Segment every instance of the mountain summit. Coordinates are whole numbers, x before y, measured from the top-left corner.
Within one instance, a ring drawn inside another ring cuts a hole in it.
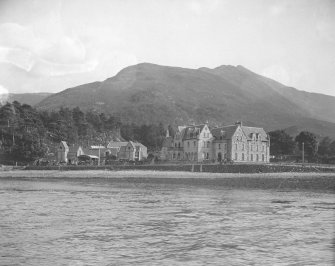
[[[233,122],[237,120],[244,121],[250,125],[258,125],[268,130],[288,128],[293,126],[303,129],[308,129],[317,134],[335,136],[335,97],[301,91],[283,85],[278,82],[257,74],[241,66],[222,66],[212,69],[206,68],[192,69],[164,66],[146,63],[142,63],[132,66],[126,67],[113,77],[109,78],[102,82],[95,82],[68,89],[50,96],[36,105],[40,109],[57,109],[61,107],[79,107],[84,110],[94,110],[114,114],[120,114],[124,122],[145,123],[153,123],[157,122],[182,124],[191,121],[202,122],[208,120],[212,124],[220,125]]]

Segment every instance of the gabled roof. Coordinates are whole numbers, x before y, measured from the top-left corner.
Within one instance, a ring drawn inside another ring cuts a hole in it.
[[[236,125],[228,125],[230,126],[225,126],[217,128],[213,128],[211,131],[212,134],[215,139],[220,139],[221,135],[222,137],[222,139],[231,139],[234,134],[235,133],[238,126]]]
[[[136,147],[147,148],[146,146],[141,143],[137,142],[134,142],[134,144]]]
[[[123,146],[125,146],[129,143],[128,142],[116,141],[112,141],[108,143],[107,148],[119,148]]]
[[[211,130],[212,135],[217,139],[221,139],[220,138],[222,135],[222,139],[231,139],[236,131],[238,125],[229,125],[231,126],[226,126],[218,128],[215,128]],[[263,128],[254,127],[240,126],[243,132],[249,141],[250,140],[251,140],[253,132],[255,134],[260,134],[263,140],[265,140],[267,139],[267,135]]]
[[[205,126],[205,124],[200,125],[188,126],[184,128],[182,134],[182,138],[183,140],[188,139],[196,139]]]
[[[68,145],[67,145],[66,141],[61,141],[61,143],[65,149],[69,149]]]
[[[99,149],[94,149],[84,148],[83,151],[85,155],[90,155],[99,156]],[[109,148],[101,148],[100,151],[100,157],[104,157],[106,152],[111,150],[107,149]]]
[[[180,133],[181,132],[187,127],[185,126],[178,126],[177,129]]]
[[[69,148],[69,151],[67,156],[70,160],[70,158],[75,158],[77,157],[77,153],[79,149],[82,149],[83,150],[81,146],[76,144],[75,145],[71,145]]]
[[[256,134],[260,134],[260,135],[263,141],[264,140],[268,140],[267,135],[263,128],[253,127],[249,127],[243,126],[241,127],[244,133],[247,137],[249,139],[251,139],[252,135],[252,133]]]
[[[133,141],[129,141],[128,144],[130,144],[135,150],[135,143]],[[127,144],[127,146],[128,146],[128,145]]]
[[[69,153],[77,153],[78,149],[83,147],[79,146],[81,145],[75,144],[73,146],[72,144],[69,148]]]

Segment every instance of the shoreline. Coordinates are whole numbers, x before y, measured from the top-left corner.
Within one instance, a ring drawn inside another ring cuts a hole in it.
[[[265,173],[216,173],[194,172],[170,171],[136,170],[122,170],[118,171],[112,170],[76,170],[70,171],[48,170],[14,170],[10,171],[0,171],[0,180],[30,180],[46,181],[50,180],[73,181],[80,180],[99,181],[120,183],[124,182],[129,183],[168,184],[210,185],[211,186],[223,186],[233,188],[277,189],[292,189],[315,190],[320,190],[335,191],[335,173],[315,172],[303,173],[299,172]]]
[[[263,173],[223,173],[201,172],[173,171],[147,170],[141,170],[137,169],[131,170],[102,170],[98,169],[96,170],[73,170],[69,171],[65,170],[14,170],[0,171],[0,178],[28,178],[32,177],[39,178],[122,178],[126,177],[149,178],[166,178],[167,176],[172,179],[185,178],[218,178],[251,177],[281,178],[300,177],[308,178],[311,177],[319,177],[326,176],[335,178],[335,172],[285,172]]]

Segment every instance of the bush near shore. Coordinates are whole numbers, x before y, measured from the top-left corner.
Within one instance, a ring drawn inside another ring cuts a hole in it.
[[[217,164],[182,164],[160,165],[135,165],[91,166],[70,166],[72,165],[64,166],[28,166],[24,169],[29,170],[62,170],[66,171],[75,170],[141,170],[168,171],[175,171],[198,172],[221,173],[269,173],[292,172],[335,172],[335,167],[328,167],[304,165],[286,165],[264,164],[221,164],[223,165]]]

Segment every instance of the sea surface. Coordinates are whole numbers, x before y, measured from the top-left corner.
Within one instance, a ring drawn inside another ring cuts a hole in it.
[[[110,181],[105,179],[73,180],[60,179],[56,180],[33,179],[29,180],[16,180],[0,179],[0,265],[305,265],[334,265],[335,201],[333,192],[327,191],[268,190],[254,189],[231,189],[220,186],[135,183]]]

